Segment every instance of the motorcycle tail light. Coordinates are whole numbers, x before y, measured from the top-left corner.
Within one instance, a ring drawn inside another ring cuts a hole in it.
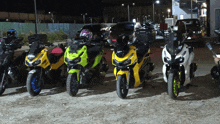
[[[112,39],[112,42],[117,42],[117,39]]]

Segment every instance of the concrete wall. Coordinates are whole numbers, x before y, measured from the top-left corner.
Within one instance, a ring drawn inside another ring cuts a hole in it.
[[[214,37],[218,35],[215,35],[214,30],[216,30],[215,27],[216,27],[215,20],[215,11],[216,9],[220,9],[220,0],[210,0],[210,29],[211,37]]]
[[[38,34],[41,30],[41,32],[56,32],[60,30],[62,30],[71,37],[74,37],[76,32],[80,30],[84,25],[85,24],[81,24],[65,23],[41,23],[37,25],[38,30]],[[19,34],[23,32],[24,33],[30,33],[30,31],[35,32],[35,24],[33,23],[23,23],[7,22],[0,22],[0,32],[3,31],[6,31],[10,29],[15,29],[17,32]],[[2,34],[0,33],[0,37]]]

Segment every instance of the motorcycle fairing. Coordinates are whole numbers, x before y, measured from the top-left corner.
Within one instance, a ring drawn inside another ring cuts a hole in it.
[[[27,66],[38,66],[44,68],[44,69],[48,67],[50,64],[49,60],[47,56],[47,48],[44,48],[31,62],[27,57],[26,55],[26,59],[25,64]]]
[[[182,59],[184,60],[176,64],[179,64],[180,68],[181,67],[183,66],[185,70],[185,79],[184,86],[188,84],[190,81],[190,65],[192,62],[194,58],[194,54],[193,52],[189,53],[188,45],[184,44],[182,48],[181,48],[182,50],[180,52],[176,54],[174,59],[176,60],[180,58],[180,57],[185,58],[189,58],[187,59]],[[167,70],[167,65],[168,67],[170,63],[166,62],[164,58],[167,57],[171,60],[171,55],[166,48],[167,48],[166,45],[162,51],[162,60],[164,64],[163,67],[162,71],[163,73],[164,81],[166,82],[168,81],[167,77],[168,78],[166,74]]]
[[[67,72],[70,73],[76,73],[77,75],[77,81],[79,81],[79,76],[80,70],[78,69],[71,69]]]
[[[53,64],[51,64],[51,69],[57,69],[64,64],[64,56],[62,56],[57,63]]]
[[[70,47],[67,48],[64,55],[65,61],[64,59],[65,64],[68,64],[66,65],[71,64],[69,63],[74,64],[78,64],[83,66],[84,67],[88,64],[87,60],[88,58],[87,51],[87,47],[84,45],[81,49],[77,50],[75,51],[77,52],[72,53],[68,52],[70,51]],[[71,63],[74,59],[77,59],[79,56],[81,60],[79,61],[81,62],[73,63],[75,62]]]
[[[104,50],[103,50],[99,53],[100,54],[96,56],[95,59],[95,60],[91,68],[93,68],[99,64],[101,60],[104,53]]]
[[[128,60],[129,56],[131,61],[130,64],[129,64],[126,66],[133,64],[135,62],[137,62],[138,57],[137,59],[136,49],[135,51],[136,47],[134,46],[130,46],[130,49],[128,53],[123,57],[118,57],[115,53],[115,51],[113,51],[112,56],[112,63],[115,67],[116,65],[114,63],[114,59],[118,61],[118,62],[122,62],[126,60]]]
[[[116,81],[119,74],[120,75],[126,74],[127,83],[129,83],[129,75],[130,73],[128,69],[125,68],[129,66],[131,66],[129,65],[135,64],[133,68],[133,74],[131,75],[134,75],[135,83],[134,82],[134,87],[138,87],[141,83],[139,73],[139,71],[141,67],[142,66],[145,59],[145,57],[147,54],[147,52],[140,63],[137,62],[138,57],[137,59],[136,49],[135,51],[136,47],[134,46],[130,46],[130,50],[123,58],[117,57],[117,56],[113,50],[112,57],[112,63],[113,65],[118,67],[118,70],[115,66],[114,70],[114,74],[116,78]],[[130,64],[124,65],[124,67],[122,66],[120,70],[120,66],[119,66],[115,64],[114,65],[114,60],[118,61],[119,62],[123,62],[127,60],[129,59],[131,60]],[[148,53],[150,53],[150,49],[149,48]]]

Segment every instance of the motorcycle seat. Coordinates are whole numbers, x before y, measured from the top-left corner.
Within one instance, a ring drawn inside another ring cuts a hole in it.
[[[59,47],[54,48],[51,52],[51,54],[54,54],[55,56],[59,56],[65,52]]]
[[[87,52],[88,58],[91,59],[95,57],[102,51],[102,47],[100,46],[95,46],[90,48],[87,50]]]

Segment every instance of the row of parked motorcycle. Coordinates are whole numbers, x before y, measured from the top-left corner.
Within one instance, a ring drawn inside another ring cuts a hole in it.
[[[16,49],[21,48],[23,38],[17,38],[15,30],[10,29],[7,33],[7,38],[4,38],[0,45],[0,94],[3,94],[7,85],[11,82],[17,83],[26,80],[26,84],[27,90],[31,96],[35,96],[39,94],[46,83],[54,83],[62,77],[61,72],[62,72],[61,68],[65,66],[67,69],[68,75],[66,79],[66,90],[70,96],[76,96],[81,85],[97,84],[101,84],[109,68],[105,59],[103,47],[104,45],[102,41],[97,41],[93,36],[92,32],[86,29],[81,31],[80,35],[70,42],[67,48],[64,45],[54,46],[50,44],[45,44],[44,41],[46,35],[35,34],[28,37],[30,50],[23,53],[14,59],[14,54]],[[152,31],[153,27],[149,25],[143,25],[142,27],[138,27],[133,23],[128,22],[124,23],[119,23],[111,28],[110,34],[107,41],[114,47],[112,55],[112,63],[114,66],[114,74],[116,78],[116,89],[117,95],[121,98],[126,98],[129,89],[142,85],[144,87],[147,80],[151,79],[151,73],[154,69],[154,65],[151,61],[150,54],[150,46],[153,40]],[[162,71],[164,80],[168,85],[168,93],[171,98],[177,98],[178,95],[181,88],[189,84],[192,79],[197,68],[196,64],[192,62],[194,57],[193,48],[183,43],[191,33],[187,33],[184,25],[178,25],[173,28],[173,30],[168,37],[166,37],[167,44],[163,48],[162,55],[162,59],[164,63]],[[211,49],[210,44],[209,47]]]

